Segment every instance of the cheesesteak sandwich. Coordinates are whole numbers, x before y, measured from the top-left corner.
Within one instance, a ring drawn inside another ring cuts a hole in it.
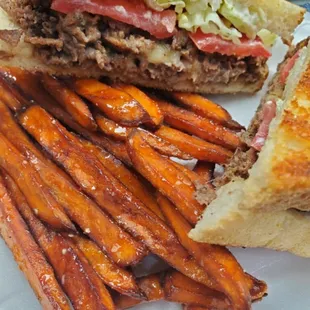
[[[270,49],[278,35],[285,43],[290,43],[293,31],[303,19],[304,9],[283,0],[183,0],[178,1],[162,0],[52,0],[0,0],[0,48],[0,65],[16,66],[32,70],[37,70],[59,75],[76,75],[82,77],[98,77],[104,75],[121,82],[168,90],[207,93],[229,93],[244,92],[253,93],[261,88],[268,74],[266,63],[271,54]]]
[[[310,210],[310,96],[309,88],[310,84],[310,48],[307,39],[299,44],[296,48],[290,50],[285,60],[279,67],[278,71],[270,85],[267,95],[263,99],[257,113],[243,139],[247,145],[246,149],[237,151],[233,160],[228,166],[224,175],[220,180],[216,199],[208,206],[202,219],[189,235],[196,241],[223,245],[253,247],[265,247],[278,250],[288,251],[301,256],[310,257],[310,217],[306,211]],[[202,201],[207,197],[200,197]]]

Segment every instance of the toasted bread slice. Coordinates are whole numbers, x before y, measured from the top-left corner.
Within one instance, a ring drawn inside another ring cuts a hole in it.
[[[265,13],[268,21],[268,25],[267,29],[272,32],[278,35],[282,38],[284,42],[290,43],[292,41],[294,29],[302,22],[305,11],[304,9],[288,1],[278,0],[236,0],[235,2],[247,7],[254,7],[262,9]]]
[[[296,210],[309,211],[310,209],[310,122],[310,48],[304,47],[294,68],[291,72],[283,96],[283,101],[278,99],[278,110],[276,118],[272,121],[268,137],[258,159],[249,172],[248,179],[237,178],[220,188],[217,193],[217,198],[208,207],[202,219],[189,235],[196,241],[235,246],[258,247],[267,247],[272,249],[289,251],[298,255],[310,257],[310,244],[308,240],[310,233],[310,218],[307,213],[303,213]]]
[[[202,220],[198,224],[195,229],[190,232],[190,237],[196,241],[215,244],[242,247],[263,247],[281,251],[288,251],[297,255],[306,257],[310,257],[310,217],[296,210],[292,209],[284,211],[272,211],[268,212],[264,211],[242,208],[239,206],[247,199],[244,194],[243,187],[245,180],[239,179],[220,188],[218,192],[218,198],[209,205]]]
[[[251,203],[251,208],[266,210],[284,210],[293,208],[305,211],[310,211],[310,206],[309,202],[310,196],[310,179],[309,175],[310,163],[310,95],[309,91],[310,75],[310,49],[304,49],[300,58],[291,74],[284,92],[284,100],[279,99],[277,116],[272,122],[266,144],[260,153],[257,161],[249,173],[250,176],[245,183],[243,192],[247,193],[247,201],[244,202],[247,208],[249,200]]]

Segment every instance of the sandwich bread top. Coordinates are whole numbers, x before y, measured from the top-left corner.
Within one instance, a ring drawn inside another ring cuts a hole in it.
[[[285,90],[283,100],[279,99],[277,102],[277,115],[271,124],[268,138],[265,145],[260,153],[257,161],[249,173],[249,177],[245,183],[244,190],[251,202],[251,208],[277,210],[293,208],[301,210],[310,210],[310,206],[308,202],[310,198],[310,84],[310,47],[302,49],[299,59],[290,74]]]

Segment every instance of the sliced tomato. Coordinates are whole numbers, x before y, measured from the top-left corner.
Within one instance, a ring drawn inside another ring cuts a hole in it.
[[[273,100],[269,100],[264,104],[263,109],[263,120],[256,135],[253,140],[251,146],[252,147],[258,151],[261,151],[262,147],[263,147],[268,136],[269,132],[270,125],[273,119],[275,118],[277,109],[276,102]]]
[[[288,59],[286,63],[282,69],[280,75],[280,82],[283,84],[285,84],[289,75],[290,72],[294,66],[300,55],[300,51],[299,50],[296,54],[289,59]]]
[[[241,38],[241,44],[236,44],[229,40],[225,40],[218,35],[210,34],[204,34],[200,29],[195,33],[190,34],[191,38],[199,50],[209,53],[214,53],[216,52],[225,55],[231,56],[246,57],[248,56],[270,58],[271,54],[266,48],[263,44],[260,39],[250,40],[245,37]]]
[[[156,11],[149,8],[146,5],[143,0],[89,0],[85,1],[77,0],[53,0],[52,5],[52,9],[66,14],[78,11],[101,15],[105,16],[124,23],[132,25],[149,33],[159,39],[169,38],[175,33],[177,16],[173,10]]]

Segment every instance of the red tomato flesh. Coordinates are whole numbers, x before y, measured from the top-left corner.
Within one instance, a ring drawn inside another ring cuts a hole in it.
[[[142,0],[89,0],[85,1],[77,0],[53,0],[52,5],[53,10],[66,14],[78,11],[105,16],[124,23],[132,25],[149,33],[159,39],[163,39],[171,37],[175,33],[177,16],[173,10],[166,10],[159,12],[148,8]]]
[[[272,121],[275,117],[276,116],[277,106],[275,101],[274,100],[270,100],[265,103],[263,107],[263,120],[256,135],[253,140],[251,146],[252,147],[258,151],[262,151],[261,150],[264,145],[269,133],[269,128]]]
[[[214,53],[216,52],[224,55],[242,57],[246,57],[248,56],[270,58],[271,54],[259,39],[254,40],[250,40],[245,37],[241,38],[241,44],[236,44],[229,40],[225,40],[218,35],[210,34],[204,34],[200,29],[195,33],[191,33],[190,36],[193,41],[199,50],[209,53]]]
[[[299,50],[296,54],[289,59],[288,59],[286,63],[282,69],[280,75],[280,82],[283,84],[285,84],[289,75],[290,72],[294,66],[300,55],[300,51]]]

